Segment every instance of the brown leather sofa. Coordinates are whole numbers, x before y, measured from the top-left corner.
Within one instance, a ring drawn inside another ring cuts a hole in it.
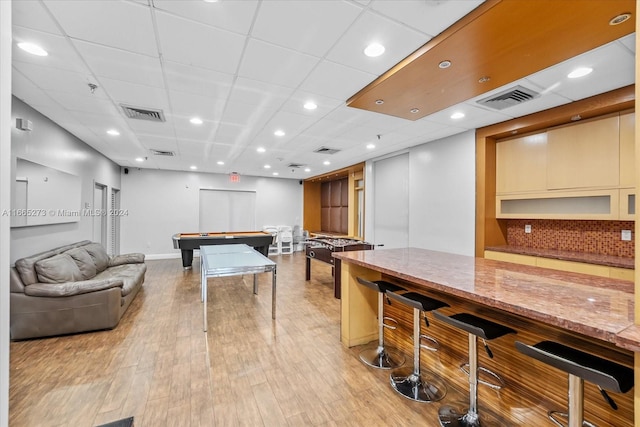
[[[10,333],[13,340],[59,335],[103,329],[110,329],[116,326],[143,284],[146,270],[143,253],[109,256],[100,244],[86,240],[54,249],[17,260],[11,269],[10,280]]]

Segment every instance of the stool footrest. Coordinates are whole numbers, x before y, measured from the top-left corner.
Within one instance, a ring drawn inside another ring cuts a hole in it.
[[[569,414],[557,411],[548,411],[548,418],[556,425],[560,427],[566,427],[568,424]],[[596,427],[595,425],[587,421],[583,421],[582,425],[588,427]],[[557,418],[561,416],[564,420],[562,421]]]
[[[500,376],[494,372],[486,368],[482,367],[478,367],[478,372],[479,376],[478,379],[478,383],[485,385],[495,390],[500,390],[506,385]],[[460,369],[468,376],[470,375],[469,370],[469,363],[465,363],[460,366]],[[492,382],[488,380],[480,378],[480,375],[483,373],[494,378],[497,382]]]

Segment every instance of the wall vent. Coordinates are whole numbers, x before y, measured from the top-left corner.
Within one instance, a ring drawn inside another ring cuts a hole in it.
[[[150,109],[121,104],[121,107],[128,118],[134,119],[151,121],[158,122],[165,122],[165,118],[162,110],[156,109]]]
[[[153,155],[162,156],[175,156],[175,153],[172,151],[168,151],[153,149],[150,150]]]
[[[335,149],[326,147],[323,146],[314,151],[315,153],[326,154],[334,154],[340,151],[339,149]]]
[[[530,89],[518,85],[512,88],[506,90],[496,95],[477,101],[480,104],[496,110],[500,110],[529,101],[540,96],[540,94]]]

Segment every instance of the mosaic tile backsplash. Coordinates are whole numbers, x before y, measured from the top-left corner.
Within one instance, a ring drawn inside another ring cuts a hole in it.
[[[634,221],[541,220],[516,220],[507,220],[507,245],[529,247],[539,249],[551,249],[608,255],[633,258],[635,253],[634,234]],[[632,241],[621,241],[621,230],[632,230]],[[525,233],[525,225],[531,225],[531,233]]]

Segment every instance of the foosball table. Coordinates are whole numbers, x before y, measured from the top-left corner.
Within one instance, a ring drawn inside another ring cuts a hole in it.
[[[316,260],[332,265],[332,274],[334,278],[334,295],[336,299],[341,299],[341,268],[340,261],[332,257],[332,252],[338,252],[364,250],[372,250],[374,245],[357,239],[345,238],[318,237],[306,240],[306,280],[311,280],[311,260]]]

